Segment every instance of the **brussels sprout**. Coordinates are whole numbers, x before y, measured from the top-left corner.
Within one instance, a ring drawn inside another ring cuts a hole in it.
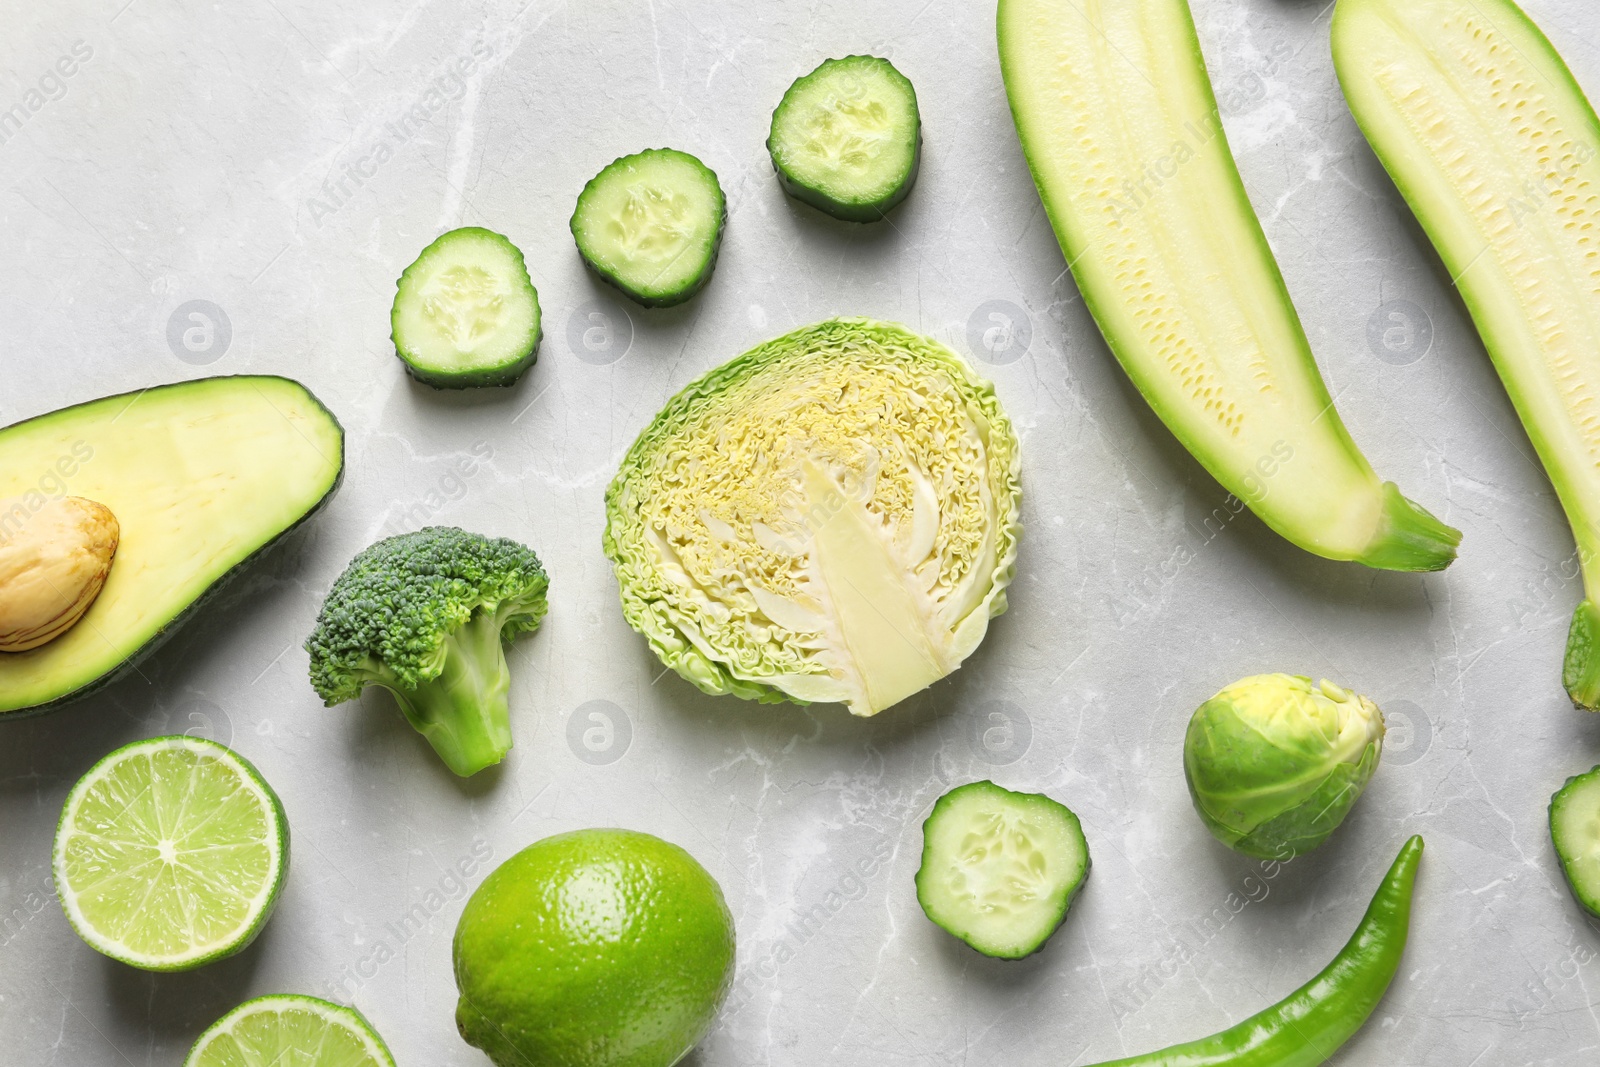
[[[1385,726],[1381,712],[1372,702],[1325,680],[1316,685],[1307,677],[1276,674],[1246,678],[1226,688],[1198,708],[1188,727],[1184,752],[1185,775],[1197,811],[1213,835],[1231,848],[1254,857],[1284,859],[1315,849],[1338,827],[1367,785],[1379,762]]]

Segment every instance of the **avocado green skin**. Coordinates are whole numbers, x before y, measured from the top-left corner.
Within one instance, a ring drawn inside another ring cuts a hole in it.
[[[307,388],[307,394],[327,416],[330,422],[339,432],[340,449],[339,468],[331,485],[323,497],[295,522],[267,540],[252,554],[220,578],[163,627],[157,635],[114,668],[60,697],[42,704],[0,713],[0,722],[30,717],[53,711],[88,696],[113,683],[134,669],[157,650],[198,611],[210,603],[238,577],[271,549],[316,516],[329,502],[342,484],[344,475],[345,437],[342,425],[329,409]],[[181,389],[220,378],[264,378],[288,381],[306,388],[293,379],[277,375],[230,375],[199,379],[99,398],[35,417],[0,430],[1,437],[10,429],[65,416],[89,404],[161,390]]]
[[[586,1067],[671,1067],[708,1033],[734,979],[735,929],[719,885],[685,850],[651,835],[619,829],[589,829],[548,837],[522,850],[491,873],[468,900],[453,939],[454,972],[461,995],[456,1014],[460,1035],[501,1067],[572,1065]],[[665,904],[677,921],[668,926],[651,920],[650,904]],[[568,1009],[574,1002],[593,1007],[579,1015]],[[645,907],[640,907],[640,887],[648,889]]]
[[[726,227],[727,215],[726,197],[714,172],[696,157],[671,149],[648,149],[635,155],[641,156],[664,152],[687,156],[708,173],[717,187],[719,195],[719,214],[713,243],[704,266],[695,279],[688,285],[671,293],[649,294],[631,288],[614,274],[593,261],[585,250],[577,225],[577,208],[568,224],[584,263],[597,277],[643,307],[655,309],[675,306],[690,300],[708,283],[715,269]],[[586,184],[578,199],[579,206],[588,192],[605,178],[611,168],[633,156],[622,156],[615,159]]]
[[[1554,848],[1561,863],[1563,875],[1575,900],[1587,913],[1600,919],[1600,886],[1582,886],[1574,873],[1577,857],[1569,857],[1562,847],[1561,841],[1556,832],[1556,818],[1559,810],[1572,794],[1582,790],[1600,788],[1600,765],[1585,773],[1569,777],[1560,789],[1552,796],[1548,809],[1548,819]]]
[[[1215,1035],[1148,1054],[1095,1064],[1091,1067],[1317,1067],[1327,1061],[1368,1019],[1396,975],[1408,936],[1414,884],[1423,850],[1423,838],[1415,835],[1406,842],[1374,896],[1354,934],[1325,969],[1279,1003]]]
[[[920,170],[923,140],[920,112],[912,83],[886,60],[869,56],[847,56],[840,60],[829,60],[810,73],[796,80],[789,91],[802,82],[823,72],[832,64],[855,59],[873,59],[882,63],[902,81],[911,93],[912,107],[917,117],[916,134],[912,160],[900,184],[886,198],[870,203],[840,201],[792,176],[779,162],[775,145],[777,119],[784,105],[782,100],[773,115],[773,125],[766,144],[781,186],[786,194],[843,221],[867,223],[883,220],[888,212],[906,199],[914,186]]]
[[[445,373],[432,371],[414,364],[401,347],[397,338],[400,301],[399,292],[403,289],[407,276],[440,244],[456,234],[468,232],[489,237],[504,245],[514,254],[526,277],[525,259],[520,249],[505,236],[482,227],[462,227],[443,234],[428,245],[397,279],[397,297],[391,312],[391,341],[395,344],[397,357],[414,380],[441,390],[512,386],[536,363],[539,346],[543,338],[542,311],[536,288],[528,280],[528,287],[533,299],[535,322],[527,354],[515,361],[494,367]]]

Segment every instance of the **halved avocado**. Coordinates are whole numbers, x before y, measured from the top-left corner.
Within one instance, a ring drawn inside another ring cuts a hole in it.
[[[207,378],[96,400],[0,429],[0,500],[14,501],[0,516],[0,537],[12,534],[51,496],[72,495],[108,506],[121,525],[121,544],[102,593],[79,623],[56,640],[32,651],[0,654],[0,717],[52,708],[100,687],[149,653],[219,584],[318,510],[338,487],[343,471],[343,429],[330,412],[301,384],[277,376]]]

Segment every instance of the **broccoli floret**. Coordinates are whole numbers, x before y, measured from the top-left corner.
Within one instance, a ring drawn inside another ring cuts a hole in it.
[[[536,630],[547,611],[548,578],[534,551],[512,540],[489,538],[455,528],[433,527],[379,541],[358,554],[328,592],[315,630],[306,643],[313,685],[328,707],[356,698],[370,684],[391,690],[410,723],[426,737],[453,772],[466,777],[500,761],[512,746],[508,700],[510,676],[503,646],[519,634]]]

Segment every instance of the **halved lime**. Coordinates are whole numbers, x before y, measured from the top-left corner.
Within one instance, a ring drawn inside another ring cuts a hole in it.
[[[90,770],[68,795],[54,840],[53,865],[56,887],[64,912],[79,935],[95,950],[131,966],[154,971],[183,971],[235,954],[254,940],[272,912],[288,867],[288,824],[277,796],[248,761],[223,745],[197,737],[173,736],[135,742],[112,753]]]
[[[184,1062],[184,1067],[373,1067],[396,1067],[392,1056],[382,1040],[358,1011],[305,995],[270,995],[251,1000],[232,1010],[202,1035]]]

